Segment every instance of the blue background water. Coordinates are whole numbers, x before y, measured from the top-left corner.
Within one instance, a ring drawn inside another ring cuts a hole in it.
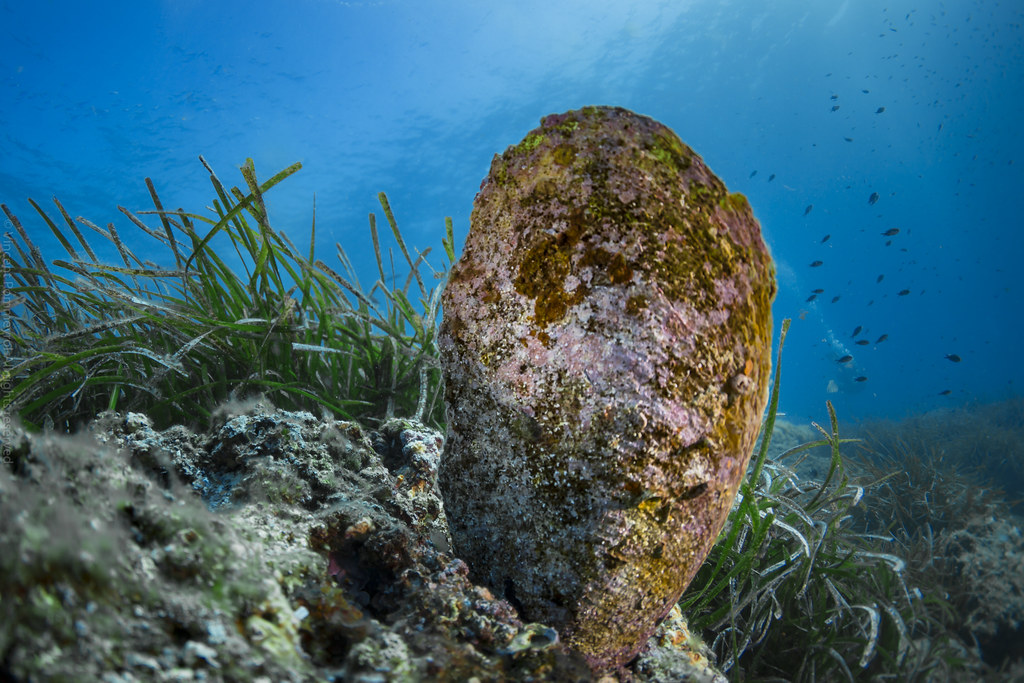
[[[731,188],[748,195],[777,261],[780,286],[774,319],[794,318],[784,357],[782,408],[795,420],[824,418],[824,400],[832,399],[842,417],[892,416],[1019,395],[1022,389],[1020,276],[1024,245],[1024,140],[1019,123],[1024,106],[1024,9],[1012,1],[817,0],[804,2],[535,2],[340,2],[335,0],[102,2],[3,0],[0,8],[0,195],[52,258],[64,255],[25,200],[30,196],[45,204],[56,194],[73,215],[118,225],[129,244],[137,233],[115,207],[151,208],[143,177],[152,177],[166,205],[200,211],[214,196],[197,155],[203,154],[226,183],[243,184],[236,167],[251,156],[262,179],[298,160],[305,168],[268,195],[274,225],[302,244],[308,234],[316,195],[318,244],[323,257],[340,241],[359,265],[363,284],[373,280],[366,214],[379,209],[376,192],[387,191],[408,243],[439,253],[445,215],[453,216],[458,244],[465,238],[473,198],[494,154],[517,142],[547,114],[591,104],[615,104],[652,116],[673,128]],[[871,344],[855,345],[854,328]],[[900,228],[888,246],[883,231]]]

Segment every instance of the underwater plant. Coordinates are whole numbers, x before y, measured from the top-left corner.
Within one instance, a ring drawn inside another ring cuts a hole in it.
[[[680,602],[694,632],[705,632],[722,669],[741,680],[862,680],[895,675],[901,680],[947,680],[967,665],[963,647],[934,615],[936,600],[908,583],[908,565],[893,537],[856,529],[853,512],[877,492],[887,477],[860,484],[849,475],[840,450],[857,439],[840,438],[838,421],[831,403],[826,404],[830,423],[825,427],[812,423],[822,437],[791,448],[774,459],[768,457],[778,404],[780,365],[778,361],[759,449],[717,544]],[[813,449],[828,448],[830,463],[823,480],[802,479],[796,469]],[[784,321],[779,346],[779,361],[789,321]],[[781,461],[799,455],[788,467]]]
[[[16,253],[0,251],[4,275],[3,314],[10,317],[0,334],[8,352],[0,379],[9,389],[0,399],[0,410],[17,414],[26,426],[70,431],[105,409],[146,412],[157,424],[206,422],[214,409],[225,400],[263,394],[280,407],[326,412],[348,419],[383,420],[396,414],[413,415],[435,425],[444,421],[435,343],[439,298],[447,268],[437,272],[425,261],[430,249],[412,254],[405,245],[385,194],[378,195],[385,215],[409,271],[403,286],[388,287],[375,216],[369,216],[379,278],[368,291],[363,291],[343,247],[336,245],[341,274],[315,254],[315,210],[308,255],[270,225],[263,194],[302,167],[296,163],[260,184],[251,158],[241,167],[246,189],[226,188],[202,157],[216,194],[210,215],[164,209],[150,178],[145,180],[156,209],[138,212],[118,208],[149,239],[155,240],[171,259],[170,269],[139,258],[112,223],[104,229],[82,217],[75,221],[55,197],[59,217],[55,221],[36,202],[28,200],[68,254],[48,264],[22,224],[5,204],[1,207],[18,235],[8,235]],[[122,265],[101,264],[79,225],[90,229],[115,246]],[[444,244],[449,264],[455,259],[450,217]],[[223,250],[233,249],[245,273],[234,272]],[[142,222],[144,214],[158,217],[157,227]],[[425,282],[425,268],[437,282]],[[420,308],[413,306],[413,283]]]
[[[888,420],[871,420],[853,426],[863,436],[867,450],[861,453],[870,462],[885,466],[895,459],[909,467],[922,466],[929,469],[938,469],[951,481],[964,481],[982,488],[1004,490],[1012,512],[1024,514],[1024,399],[1015,398],[992,403],[942,409],[908,417],[896,422]],[[922,483],[928,480],[928,472],[908,473],[916,481]]]
[[[998,404],[959,411],[960,416],[943,415],[959,426],[959,436],[951,438],[947,421],[918,416],[898,425],[887,422],[872,422],[859,425],[864,441],[851,461],[871,476],[892,471],[854,520],[861,532],[890,535],[900,545],[913,581],[931,596],[943,596],[942,600],[933,599],[933,618],[967,644],[992,668],[999,671],[1024,657],[1024,541],[1021,534],[1024,520],[1013,514],[1014,504],[1007,493],[996,487],[984,462],[1006,451],[987,452],[983,446],[1001,441],[990,420],[964,420],[964,413],[1000,414],[1008,411]]]

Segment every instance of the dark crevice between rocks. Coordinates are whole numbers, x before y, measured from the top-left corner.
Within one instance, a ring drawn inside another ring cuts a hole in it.
[[[513,580],[510,578],[504,578],[504,589],[503,598],[513,606],[520,615],[524,615],[524,606],[520,600],[516,596],[515,586]]]

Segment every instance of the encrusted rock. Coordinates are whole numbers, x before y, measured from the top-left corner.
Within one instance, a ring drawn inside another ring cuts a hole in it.
[[[477,197],[464,253],[452,270],[444,299],[440,346],[446,385],[448,433],[438,478],[457,553],[470,564],[473,576],[519,607],[523,618],[556,626],[565,642],[585,655],[595,671],[627,663],[679,598],[719,534],[747,464],[765,403],[770,364],[771,302],[776,290],[772,263],[746,199],[727,188],[671,130],[650,119],[619,108],[590,107],[545,118],[522,142],[496,157]]]
[[[177,425],[158,433],[146,415],[104,413],[79,436],[68,438],[49,432],[29,434],[9,420],[0,420],[0,650],[0,681],[266,681],[300,683],[328,681],[586,681],[587,665],[578,654],[567,651],[548,626],[521,622],[511,604],[469,580],[467,564],[445,552],[447,530],[433,475],[441,448],[440,434],[415,421],[389,420],[370,433],[354,423],[315,418],[309,413],[277,410],[263,401],[231,405],[204,434]],[[689,652],[664,652],[672,661],[685,661]],[[636,683],[652,679],[638,672]]]

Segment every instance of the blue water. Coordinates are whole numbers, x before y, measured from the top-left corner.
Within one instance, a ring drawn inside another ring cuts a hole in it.
[[[334,264],[333,242],[341,242],[357,262],[364,286],[374,279],[366,214],[380,211],[375,193],[387,191],[408,243],[439,254],[445,215],[453,216],[459,245],[466,235],[473,198],[494,154],[517,142],[547,114],[591,104],[620,104],[671,126],[731,188],[748,196],[776,258],[780,285],[774,319],[794,318],[783,361],[782,408],[793,420],[824,419],[826,399],[846,418],[888,417],[1015,396],[1022,392],[1020,274],[1024,251],[1024,141],[1019,122],[1024,106],[1024,8],[1013,1],[933,2],[896,0],[565,2],[341,2],[337,0],[97,2],[3,0],[0,17],[0,196],[50,256],[65,255],[26,201],[29,196],[46,205],[55,194],[71,212],[103,225],[113,220],[129,244],[144,244],[116,207],[151,208],[143,177],[152,177],[166,206],[199,210],[214,197],[198,155],[202,153],[226,183],[243,185],[237,166],[251,156],[262,179],[298,160],[304,169],[268,194],[273,224],[301,244],[308,241],[315,194],[319,254]]]

